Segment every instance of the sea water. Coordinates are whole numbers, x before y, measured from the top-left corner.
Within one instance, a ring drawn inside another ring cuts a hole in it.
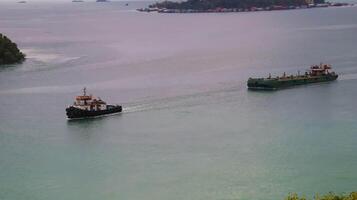
[[[27,56],[27,60],[19,65],[2,67],[0,71],[0,199],[9,200],[96,200],[101,199],[190,200],[273,200],[282,199],[290,192],[308,196],[331,191],[342,193],[357,190],[357,105],[357,7],[345,7],[265,12],[235,13],[165,14],[136,12],[135,8],[147,6],[145,2],[130,2],[127,7],[124,2],[96,3],[92,2],[76,3],[67,2],[43,3],[30,1],[26,4],[0,3],[0,30],[17,43]],[[336,82],[310,85],[272,92],[247,91],[246,82],[249,77],[276,76],[286,73],[291,74],[304,73],[309,64],[329,63],[340,76]],[[81,94],[82,87],[87,87],[87,91],[111,103],[122,104],[125,110],[122,114],[94,119],[67,121],[64,109],[73,102],[75,96]]]

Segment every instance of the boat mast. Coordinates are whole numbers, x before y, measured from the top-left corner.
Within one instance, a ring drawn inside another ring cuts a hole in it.
[[[86,87],[84,87],[83,90],[83,96],[86,96]]]

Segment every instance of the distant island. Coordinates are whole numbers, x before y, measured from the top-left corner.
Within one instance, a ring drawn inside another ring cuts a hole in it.
[[[163,13],[184,13],[207,12],[237,12],[260,11],[281,10],[296,9],[311,8],[350,5],[346,3],[326,3],[325,0],[258,0],[254,1],[250,0],[190,0],[178,2],[176,1],[167,1],[159,2],[150,5],[146,8],[137,9],[138,11],[142,11],[147,12],[155,11]]]
[[[327,193],[329,194],[321,195],[315,195],[314,200],[357,200],[357,192],[352,192],[349,194],[336,194],[332,192]],[[305,197],[299,197],[297,194],[293,193],[294,194],[288,194],[290,195],[286,197],[285,200],[307,200],[307,198]]]
[[[0,33],[0,65],[20,63],[25,60],[25,54],[24,54],[18,49],[17,44],[13,43],[9,38],[4,35]]]

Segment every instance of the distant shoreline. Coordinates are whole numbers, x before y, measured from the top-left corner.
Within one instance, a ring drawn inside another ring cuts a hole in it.
[[[212,9],[176,9],[162,8],[156,7],[142,8],[136,9],[137,11],[142,12],[148,12],[169,13],[218,13],[239,12],[248,12],[269,11],[286,10],[305,9],[318,8],[337,7],[354,6],[354,4],[348,3],[322,3],[320,4],[311,4],[307,5],[291,6],[287,6],[275,5],[264,7],[254,7],[254,6],[247,8],[223,8],[219,7]]]

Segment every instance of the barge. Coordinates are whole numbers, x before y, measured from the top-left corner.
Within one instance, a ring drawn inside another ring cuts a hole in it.
[[[278,76],[274,78],[269,74],[269,77],[265,78],[249,78],[247,82],[248,89],[255,90],[275,90],[299,85],[303,85],[321,82],[327,82],[336,80],[339,76],[334,72],[330,71],[331,69],[331,65],[321,63],[320,65],[315,65],[311,66],[309,71],[305,72],[305,74],[301,75],[300,74],[296,75],[286,75],[285,73],[280,77]]]

